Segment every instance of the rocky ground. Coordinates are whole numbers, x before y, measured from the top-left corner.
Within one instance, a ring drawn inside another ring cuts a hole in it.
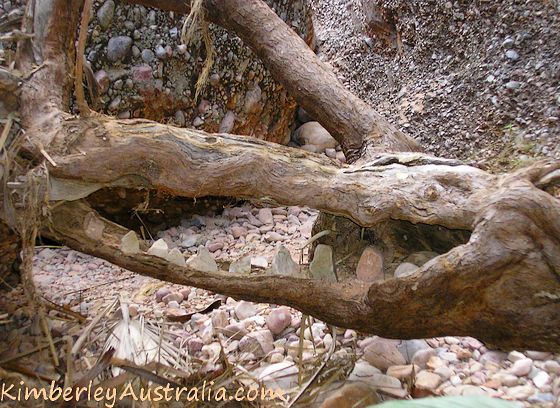
[[[479,161],[486,161],[506,167],[519,164],[533,157],[560,157],[560,49],[557,44],[560,33],[560,7],[557,1],[525,0],[489,1],[423,1],[378,0],[372,1],[312,0],[319,56],[332,64],[342,82],[368,102],[404,131],[418,139],[427,150],[439,155]],[[384,28],[399,33],[386,41],[379,33],[379,19],[389,22]]]
[[[67,306],[84,315],[94,317],[119,297],[129,303],[129,313],[133,320],[144,319],[158,322],[167,330],[171,342],[202,363],[202,369],[209,372],[224,369],[216,361],[216,348],[224,347],[228,360],[241,371],[247,371],[270,386],[280,386],[287,390],[298,385],[301,314],[289,308],[234,300],[199,289],[174,285],[137,275],[101,260],[63,248],[38,248],[34,264],[34,279],[42,295],[57,304]],[[364,335],[352,330],[334,329],[336,333],[336,348],[330,359],[331,367],[345,367],[348,379],[362,381],[377,388],[383,399],[430,395],[487,395],[520,402],[519,406],[554,407],[560,395],[560,356],[544,352],[522,351],[503,352],[491,350],[474,338],[450,337],[400,341]],[[301,249],[309,237],[317,212],[300,207],[256,208],[248,205],[228,208],[221,214],[204,214],[185,219],[179,226],[160,233],[155,239],[163,239],[170,249],[176,248],[188,257],[196,253],[198,246],[203,246],[215,261],[224,265],[247,256],[254,267],[263,267],[272,263],[281,246],[287,248],[293,259],[300,261]],[[301,369],[306,373],[314,370],[333,344],[333,328],[315,319],[304,332]],[[10,342],[20,338],[18,346],[3,354],[4,358],[33,348],[32,335],[40,334],[36,322],[27,323],[7,334]],[[70,332],[78,336],[84,327],[75,332],[74,324],[59,319],[59,314],[51,312],[55,340]],[[30,369],[49,372],[44,362],[35,359]],[[222,301],[218,308],[209,312],[188,314],[203,310],[217,299]],[[303,262],[307,262],[307,252],[303,253]],[[18,297],[18,290],[9,295]]]

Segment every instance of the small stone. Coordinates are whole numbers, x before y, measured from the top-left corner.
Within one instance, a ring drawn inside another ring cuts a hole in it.
[[[273,335],[277,335],[281,333],[290,326],[292,321],[292,317],[289,309],[285,308],[277,308],[272,310],[267,317],[266,321],[266,325]]]
[[[513,90],[517,89],[521,87],[521,83],[517,81],[510,81],[506,83],[505,86],[508,89]]]
[[[100,25],[104,30],[110,27],[113,19],[115,8],[115,4],[113,0],[106,0],[103,4],[97,11],[97,18]]]
[[[263,257],[252,257],[251,260],[251,266],[253,266],[259,268],[264,269],[268,268],[268,261]]]
[[[400,353],[397,348],[394,341],[378,338],[364,349],[364,359],[371,364],[381,370],[386,371],[390,366],[399,365],[405,365],[406,361]]]
[[[239,340],[245,336],[248,332],[247,330],[243,324],[238,322],[235,322],[223,328],[222,332],[225,336],[233,339],[234,340]]]
[[[377,404],[381,401],[374,388],[364,383],[357,382],[347,384],[333,392],[323,401],[319,408],[341,408],[366,407]]]
[[[384,279],[383,258],[383,254],[375,247],[368,246],[363,250],[356,269],[356,275],[357,279],[366,282],[372,282],[379,281]]]
[[[234,226],[231,228],[231,232],[234,238],[237,239],[244,237],[247,235],[248,231],[245,227],[238,226]]]
[[[110,79],[108,73],[104,70],[98,70],[94,75],[95,80],[98,85],[100,93],[103,94],[109,89],[110,83]]]
[[[134,305],[130,305],[128,309],[129,311],[129,316],[132,318],[138,315],[139,313],[138,306]]]
[[[484,364],[488,362],[496,364],[500,364],[501,362],[507,358],[507,354],[503,352],[497,351],[489,351],[481,355],[479,362],[480,361],[483,365]]]
[[[375,374],[381,374],[381,372],[378,368],[373,366],[366,361],[358,360],[354,366],[354,368],[348,377],[348,381],[362,381],[366,382],[368,377],[370,377]]]
[[[208,244],[207,245],[208,252],[209,251],[213,253],[224,248],[224,243],[222,242],[213,242]]]
[[[324,153],[327,148],[334,149],[338,143],[336,141],[325,128],[324,128],[317,122],[307,122],[298,128],[294,133],[294,139],[300,146],[309,145],[315,146],[317,153]]]
[[[517,376],[504,372],[500,372],[495,374],[491,377],[491,378],[498,381],[503,385],[507,387],[516,386],[519,382],[519,380]]]
[[[404,398],[408,393],[402,387],[401,382],[397,379],[393,377],[386,375],[378,373],[374,373],[370,375],[365,377],[361,377],[360,381],[370,385],[379,391],[386,394],[399,398]]]
[[[432,349],[425,340],[421,339],[412,339],[410,340],[404,340],[400,342],[397,346],[397,348],[402,355],[409,364],[417,351],[427,349]]]
[[[148,250],[147,253],[150,255],[156,256],[165,259],[168,255],[169,249],[167,243],[162,239],[158,239],[160,240],[155,241],[152,245]]]
[[[146,63],[150,63],[154,60],[155,56],[154,52],[152,50],[148,49],[143,49],[141,53],[141,56],[142,60]]]
[[[225,115],[220,124],[219,131],[219,133],[229,133],[233,130],[235,122],[235,118],[236,116],[234,112],[232,111],[227,111]]]
[[[529,397],[534,394],[534,389],[529,385],[519,385],[521,386],[517,386],[505,389],[506,394],[511,398],[513,399],[520,400],[525,400]]]
[[[502,47],[508,49],[512,48],[514,45],[514,39],[510,37],[507,37],[502,43]]]
[[[208,250],[205,247],[201,246],[198,249],[198,253],[187,260],[186,264],[190,267],[199,271],[204,272],[218,272],[218,267],[214,259]]]
[[[161,302],[164,297],[171,293],[171,290],[168,288],[161,288],[157,290],[155,294],[156,300],[157,302]]]
[[[525,355],[517,351],[513,351],[508,354],[507,359],[512,362],[515,362],[522,359],[525,359],[526,357]]]
[[[211,319],[213,328],[222,329],[228,325],[228,314],[225,310],[221,309],[217,309],[219,310],[214,311]]]
[[[158,59],[163,60],[167,59],[168,56],[166,50],[162,45],[158,45],[155,50],[155,54]]]
[[[220,81],[220,75],[216,73],[213,73],[209,78],[209,82],[211,86],[216,87],[219,85]]]
[[[271,267],[271,271],[273,274],[285,276],[298,276],[300,273],[300,268],[298,264],[294,262],[289,251],[283,246],[280,246],[277,252],[272,261]]]
[[[236,306],[235,309],[235,313],[236,317],[240,320],[243,320],[254,316],[257,314],[258,310],[257,306],[253,303],[241,300]]]
[[[415,387],[424,390],[434,391],[439,385],[442,381],[441,377],[434,373],[424,370],[419,372],[416,376],[415,381]]]
[[[268,242],[278,242],[285,241],[286,238],[278,233],[274,231],[268,231],[265,236],[265,240]]]
[[[412,364],[415,364],[422,368],[426,368],[427,363],[431,357],[436,355],[436,351],[433,349],[423,349],[425,350],[420,350],[415,353],[411,360]]]
[[[419,267],[420,267],[430,260],[438,256],[439,256],[439,254],[435,252],[431,251],[420,251],[412,254],[408,256],[405,260],[405,262],[414,264],[415,265]]]
[[[142,84],[150,81],[153,79],[152,68],[148,65],[137,65],[139,66],[134,66],[132,69],[132,77],[134,82]]]
[[[527,357],[533,360],[542,360],[540,361],[548,360],[553,358],[553,354],[549,352],[533,351],[526,351],[525,354]]]
[[[449,379],[454,373],[452,369],[446,366],[442,366],[433,371],[435,372],[434,373],[438,375],[442,378],[442,381],[445,381]]]
[[[319,244],[315,249],[314,256],[309,268],[313,279],[324,280],[336,282],[337,280],[334,270],[332,247],[323,244]]]
[[[432,356],[428,361],[427,360],[426,367],[432,370],[434,370],[441,367],[446,366],[446,363],[440,358],[436,356]]]
[[[110,39],[107,46],[107,57],[110,61],[115,62],[120,61],[126,58],[130,52],[132,45],[133,41],[131,37],[125,36],[117,36]]]
[[[533,366],[533,362],[531,359],[525,358],[520,360],[519,360],[514,363],[513,364],[508,371],[510,373],[519,377],[521,376],[525,376],[529,374]]]
[[[399,264],[394,273],[394,277],[397,278],[403,278],[409,276],[413,274],[420,269],[419,268],[419,267],[414,264],[406,262]]]
[[[184,127],[186,122],[185,116],[183,111],[181,110],[179,110],[175,112],[174,119],[175,123],[180,127]]]
[[[336,158],[339,162],[344,163],[347,161],[345,155],[342,151],[338,151],[336,154]]]
[[[187,346],[189,353],[193,354],[201,351],[204,345],[204,342],[199,337],[193,336],[187,342]]]
[[[258,213],[257,217],[262,223],[266,225],[273,224],[274,220],[272,212],[270,208],[261,208]]]
[[[507,51],[506,52],[505,54],[507,58],[513,61],[515,61],[519,59],[519,55],[515,50],[511,50],[511,49]]]
[[[543,387],[550,382],[550,376],[544,371],[539,371],[532,379],[533,382],[537,388],[541,388]]]
[[[137,236],[135,232],[131,230],[121,238],[120,249],[125,255],[132,255],[136,254],[140,252],[140,244]]]
[[[408,365],[398,365],[392,366],[388,368],[386,374],[390,376],[394,377],[400,380],[412,378],[415,373],[420,371],[420,367],[410,364]]]
[[[245,113],[249,114],[258,112],[260,106],[260,102],[262,97],[262,91],[258,84],[254,83],[248,90],[246,93],[245,98],[243,109]]]
[[[163,297],[162,300],[164,303],[168,304],[173,301],[176,302],[177,302],[177,304],[181,303],[183,300],[183,295],[178,292],[172,292]]]
[[[251,271],[251,257],[249,256],[245,256],[240,259],[235,261],[231,263],[229,267],[229,271],[230,273],[241,274],[249,274]]]
[[[258,330],[253,332],[249,333],[242,338],[239,343],[239,351],[247,353],[251,353],[257,358],[261,358],[266,356],[266,355],[274,350],[273,340],[273,336],[269,330]]]
[[[203,118],[197,117],[193,120],[193,124],[196,128],[197,127],[201,126],[204,122]]]
[[[336,149],[332,148],[329,148],[325,149],[325,155],[328,157],[335,159],[336,157]]]
[[[166,258],[167,261],[176,265],[181,266],[186,266],[185,258],[178,248],[172,248],[174,249],[170,250]]]
[[[547,361],[544,363],[544,367],[545,371],[551,374],[553,374],[560,375],[560,363],[559,363],[556,361],[550,360],[552,361]]]

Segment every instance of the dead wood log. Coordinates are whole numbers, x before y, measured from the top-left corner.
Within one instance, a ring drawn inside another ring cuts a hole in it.
[[[48,168],[49,177],[39,178],[51,202],[39,208],[48,215],[42,233],[74,249],[100,257],[139,273],[182,284],[197,286],[239,298],[289,305],[333,324],[390,337],[413,338],[446,335],[471,335],[505,348],[560,350],[560,203],[544,189],[560,182],[560,161],[546,161],[509,175],[495,175],[452,161],[414,153],[363,155],[370,143],[383,142],[391,151],[413,146],[368,107],[347,92],[315,57],[258,1],[215,0],[206,2],[209,18],[252,38],[243,39],[256,51],[289,90],[300,96],[303,107],[317,103],[311,110],[333,133],[354,159],[361,155],[367,160],[351,166],[336,164],[327,158],[247,138],[185,130],[142,120],[116,120],[100,115],[80,119],[65,113],[71,93],[71,65],[80,1],[36,0],[32,23],[43,67],[23,84],[20,111],[28,142],[19,160]],[[211,195],[264,198],[269,196],[280,203],[306,205],[352,220],[360,225],[373,227],[390,220],[472,231],[469,241],[427,262],[414,275],[366,284],[355,279],[332,283],[310,279],[267,275],[242,277],[222,272],[210,274],[176,266],[144,253],[128,256],[120,252],[118,243],[127,229],[104,219],[80,200],[98,189],[113,186],[159,190],[175,196],[192,197]],[[38,62],[37,53],[23,47],[20,67],[28,69]],[[83,222],[87,219],[103,226],[103,234],[92,238]],[[52,82],[62,86],[53,90]]]
[[[191,149],[186,148],[180,160],[168,164],[178,174],[188,177],[190,162],[197,163],[198,157],[189,158],[195,150],[201,156],[215,159],[212,169],[196,164],[198,174],[187,179],[187,189],[176,185],[174,180],[163,181],[169,173],[161,171],[162,166],[150,166],[159,186],[184,195],[215,193],[217,189],[230,189],[258,196],[269,195],[289,205],[294,191],[300,204],[308,204],[333,213],[343,210],[362,225],[373,225],[391,214],[392,218],[473,229],[469,242],[431,260],[412,276],[367,284],[354,279],[337,283],[272,275],[236,276],[225,272],[203,273],[171,265],[160,259],[146,255],[126,256],[119,251],[120,238],[128,231],[105,220],[102,240],[96,241],[86,235],[83,221],[92,210],[78,201],[58,206],[52,212],[52,237],[78,250],[98,256],[134,271],[173,282],[200,287],[244,299],[290,305],[333,324],[395,338],[430,337],[447,334],[475,336],[492,344],[505,348],[558,350],[560,334],[560,207],[557,199],[540,189],[560,180],[560,162],[547,162],[508,176],[493,176],[470,167],[426,164],[406,166],[401,164],[379,165],[358,168],[336,167],[308,153],[297,159],[298,166],[290,165],[293,157],[281,148],[253,148],[235,142],[237,151],[248,161],[254,156],[264,164],[257,188],[244,190],[244,177],[234,172],[215,151],[228,151],[231,147],[215,136],[207,136],[211,143],[204,147],[198,134]],[[438,210],[426,207],[402,206],[401,191],[425,191],[428,184],[437,191],[443,180],[463,180],[472,170],[470,188],[465,184],[456,185],[454,198],[445,190],[452,206],[469,210],[461,212],[466,219],[443,216]],[[62,178],[81,173],[83,183],[93,183],[98,188],[114,180],[84,170],[100,161],[95,155],[70,158],[51,171],[56,183],[62,183]],[[334,186],[326,201],[311,194],[297,195],[298,178],[290,178],[292,167],[313,173],[312,180],[324,181],[320,176],[332,178]],[[132,180],[122,176],[118,170],[110,176],[120,184],[155,188],[149,174],[143,173],[139,179]],[[223,183],[199,183],[191,190],[192,177],[211,178],[218,173]],[[282,182],[280,168],[284,170],[284,194],[281,198],[276,185]],[[343,181],[346,177],[354,182],[353,188],[345,191]],[[396,178],[401,185],[394,190],[386,188]],[[348,206],[349,197],[358,199],[355,206]],[[276,158],[265,163],[263,152]],[[247,174],[249,187],[256,179]],[[362,184],[356,174],[365,173]],[[74,165],[77,160],[90,166]],[[182,149],[190,143],[183,138]],[[244,172],[254,171],[254,167],[246,167]]]

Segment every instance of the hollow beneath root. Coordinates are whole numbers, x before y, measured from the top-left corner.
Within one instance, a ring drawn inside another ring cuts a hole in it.
[[[446,253],[453,248],[468,242],[471,232],[466,230],[450,229],[438,225],[416,224],[399,220],[391,220],[380,223],[372,228],[363,228],[347,218],[321,212],[313,228],[312,236],[324,230],[335,231],[314,242],[314,246],[320,243],[333,247],[337,276],[340,281],[356,278],[356,269],[361,255],[364,249],[369,246],[376,247],[383,255],[383,274],[386,279],[393,277],[396,268],[412,254],[420,252]]]

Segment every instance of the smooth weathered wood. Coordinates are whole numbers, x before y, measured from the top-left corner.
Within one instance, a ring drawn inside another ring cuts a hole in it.
[[[372,151],[421,151],[419,145],[391,124],[371,107],[352,93],[341,84],[329,65],[319,60],[305,42],[292,30],[261,0],[204,0],[206,14],[211,21],[236,33],[251,50],[262,60],[273,76],[308,113],[322,124],[341,145],[349,161],[369,156]],[[186,2],[164,1],[129,0],[130,3],[139,3],[168,10],[186,12],[188,8]]]
[[[58,166],[50,168],[50,177],[89,183],[93,191],[104,186],[116,186],[143,187],[163,191],[171,195],[187,197],[199,197],[204,196],[267,197],[287,205],[305,205],[349,218],[364,226],[370,226],[390,218],[445,226],[449,228],[470,229],[488,191],[496,184],[498,177],[472,167],[461,165],[451,160],[446,160],[414,153],[406,153],[399,155],[379,154],[377,163],[390,163],[385,166],[377,165],[375,161],[357,166],[347,166],[325,157],[243,136],[223,135],[211,135],[193,130],[177,128],[145,120],[117,120],[102,116],[91,118],[68,118],[64,120],[51,145],[51,154]],[[71,133],[75,135],[71,144],[66,136]]]

